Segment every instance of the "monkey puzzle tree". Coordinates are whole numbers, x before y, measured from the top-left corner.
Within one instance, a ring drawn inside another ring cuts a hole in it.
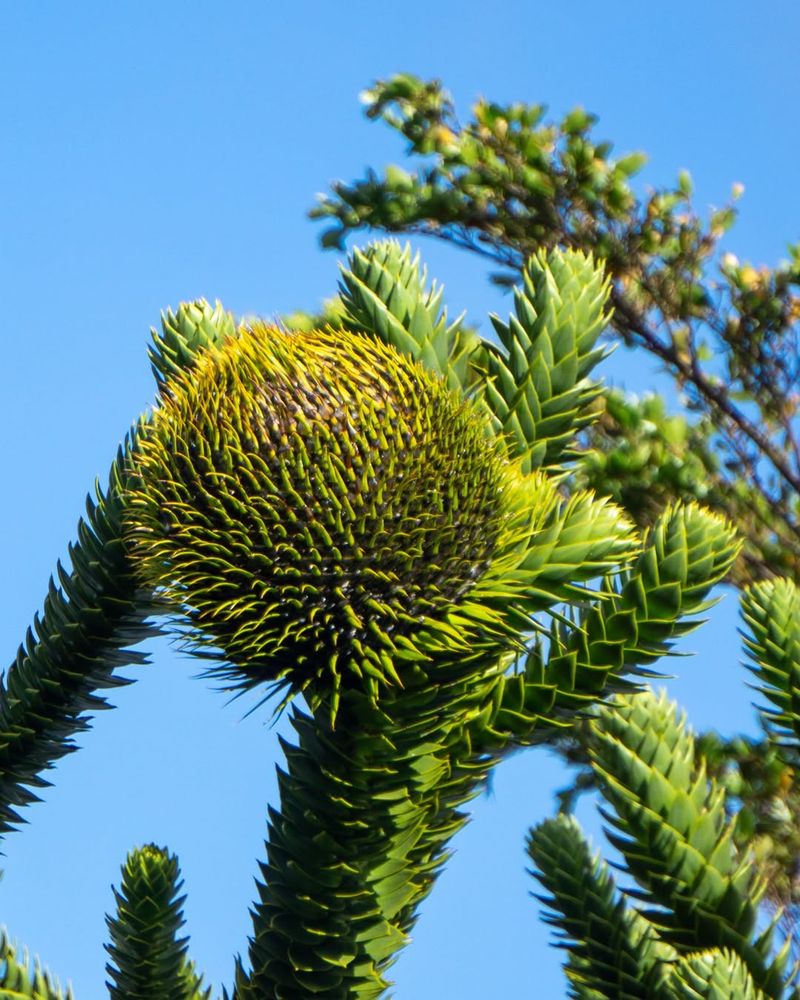
[[[224,310],[199,301],[166,314],[150,354],[160,396],[154,411],[140,419],[114,463],[108,490],[91,503],[71,552],[72,570],[62,570],[0,690],[4,738],[0,752],[0,805],[5,833],[14,828],[50,768],[87,724],[86,712],[106,705],[99,692],[121,682],[117,669],[142,659],[125,648],[150,633],[150,617],[160,612],[227,691],[258,686],[290,713],[297,736],[279,773],[280,802],[271,807],[247,957],[237,960],[231,995],[240,999],[381,997],[389,984],[387,975],[444,863],[448,842],[468,818],[463,808],[506,754],[566,730],[607,695],[629,693],[708,606],[708,591],[730,571],[739,549],[730,524],[696,505],[670,505],[644,536],[612,501],[565,485],[575,434],[593,418],[600,385],[589,378],[599,359],[609,286],[589,255],[557,251],[530,259],[509,323],[497,322],[499,347],[446,320],[439,291],[427,287],[416,262],[395,243],[355,252],[341,282],[341,327],[293,332],[259,323],[237,326]],[[126,862],[109,925],[109,988],[112,998],[208,997],[183,937],[178,860],[153,844],[135,849]],[[58,997],[59,988],[3,941],[0,996]],[[777,996],[784,974],[768,943],[748,944],[749,927],[716,942],[738,950],[752,975],[751,950],[759,955],[756,981]],[[710,957],[689,958],[684,976],[701,975]]]

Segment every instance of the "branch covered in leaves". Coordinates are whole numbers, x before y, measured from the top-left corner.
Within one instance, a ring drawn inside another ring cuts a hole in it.
[[[145,654],[125,647],[139,643],[154,632],[146,621],[154,606],[136,578],[122,539],[121,514],[126,462],[130,448],[135,446],[135,434],[120,452],[112,469],[108,490],[87,501],[87,518],[78,523],[78,542],[70,547],[71,573],[58,564],[60,587],[51,579],[42,617],[36,616],[23,645],[0,683],[0,832],[4,834],[21,822],[18,809],[38,798],[32,789],[48,785],[42,773],[75,747],[72,737],[88,728],[87,712],[109,707],[104,698],[95,692],[127,683],[114,672],[122,666],[146,662]]]
[[[132,851],[122,869],[122,880],[119,890],[115,889],[116,913],[106,918],[111,941],[106,947],[112,962],[106,967],[111,979],[108,985],[111,1000],[152,1000],[158,996],[174,1000],[210,1000],[211,990],[202,987],[202,980],[187,957],[188,938],[179,938],[178,934],[184,922],[182,906],[185,897],[179,895],[182,886],[177,858],[153,844]]]
[[[16,657],[0,681],[0,835],[20,823],[19,808],[38,799],[33,789],[48,786],[43,775],[57,760],[75,749],[74,737],[89,727],[88,713],[109,707],[105,699],[96,692],[129,683],[116,672],[124,666],[146,663],[146,655],[131,648],[156,632],[147,618],[158,610],[150,591],[142,586],[134,570],[123,534],[122,520],[130,459],[148,425],[141,420],[120,450],[111,471],[107,490],[87,499],[87,516],[78,523],[78,540],[69,549],[71,570],[58,565],[58,583],[51,578],[41,617],[37,614]],[[191,365],[199,352],[232,332],[232,318],[219,307],[198,301],[163,315],[161,332],[152,331],[151,363],[161,385],[169,375]]]
[[[639,956],[645,984],[652,980],[653,996],[716,995],[702,984],[737,983],[735,992],[721,995],[785,997],[794,985],[785,981],[789,941],[775,953],[774,923],[759,927],[758,906],[766,888],[747,852],[739,853],[734,842],[734,825],[727,815],[724,790],[714,781],[709,782],[703,761],[695,756],[695,740],[666,698],[647,693],[620,699],[601,710],[591,728],[592,763],[606,804],[601,811],[616,832],[608,832],[609,841],[623,856],[625,873],[637,883],[627,894],[639,904],[632,910],[617,897],[605,868],[590,860],[574,822],[564,817],[547,822],[531,832],[530,852],[546,890],[553,921],[567,935],[567,976],[578,985],[575,997],[637,996],[637,983],[625,983],[626,993],[615,992],[615,979],[607,961],[610,948],[630,970],[631,935],[647,944]],[[576,913],[576,870],[582,863],[581,892],[596,896],[595,919]],[[552,846],[558,831],[578,842],[568,857]]]
[[[537,870],[532,872],[547,892],[536,896],[547,908],[543,919],[556,928],[554,936],[558,946],[569,951],[565,970],[573,998],[596,995],[623,1000],[663,1000],[670,995],[666,989],[667,963],[673,960],[676,953],[670,945],[660,940],[655,930],[641,914],[627,907],[619,895],[607,865],[591,852],[576,820],[563,814],[540,824],[529,832],[528,853]]]
[[[727,573],[739,549],[734,530],[720,518],[693,505],[668,509],[656,523],[635,563],[616,578],[608,580],[603,598],[582,607],[575,621],[553,620],[546,647],[540,640],[533,644],[519,673],[506,675],[491,727],[499,738],[526,743],[529,733],[538,739],[542,734],[528,727],[549,696],[550,722],[555,726],[570,724],[564,737],[558,729],[548,737],[566,755],[568,751],[559,743],[563,739],[569,748],[577,748],[575,763],[586,763],[586,748],[575,725],[575,715],[590,708],[600,695],[633,688],[630,677],[651,676],[653,663],[670,652],[674,640],[700,625],[697,616],[709,608],[708,593]]]

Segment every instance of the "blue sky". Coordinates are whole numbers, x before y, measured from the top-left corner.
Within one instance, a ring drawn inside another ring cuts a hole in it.
[[[154,395],[145,352],[149,328],[164,307],[198,296],[218,297],[236,313],[271,315],[316,305],[335,290],[338,259],[317,249],[318,229],[304,214],[327,183],[403,157],[391,134],[364,121],[356,95],[375,79],[401,70],[442,77],[464,110],[475,97],[545,102],[556,115],[579,103],[601,115],[600,131],[622,152],[642,148],[652,154],[645,180],[666,183],[684,166],[694,173],[698,206],[724,203],[734,180],[745,184],[741,221],[727,245],[742,258],[773,263],[800,234],[798,107],[800,14],[794,3],[571,3],[366,3],[44,2],[0,8],[0,233],[4,420],[0,422],[3,613],[0,624],[9,662],[44,595],[48,577],[71,541],[86,491],[106,473],[122,434]],[[185,878],[192,954],[213,983],[230,982],[234,953],[245,952],[256,860],[262,854],[266,802],[274,800],[278,728],[223,701],[164,640],[152,644],[153,666],[129,672],[138,683],[114,694],[115,711],[104,713],[73,755],[58,767],[43,802],[27,811],[25,830],[6,839],[0,920],[85,1000],[104,997],[104,914],[128,848],[151,839],[179,853]],[[492,793],[474,803],[474,822],[454,840],[455,854],[394,973],[398,999],[562,997],[560,962],[529,898],[522,841],[528,825],[547,815],[564,774],[545,753],[528,751],[498,768]],[[731,731],[752,725],[735,632],[736,608],[728,597],[689,644],[699,655],[670,665],[682,676],[671,687],[696,724]],[[419,244],[432,272],[444,281],[450,309],[484,325],[488,310],[508,311],[509,301],[486,283],[483,264],[443,247]],[[619,353],[606,364],[606,375],[640,393],[659,384],[648,360]],[[580,812],[592,830],[600,830],[590,802]]]

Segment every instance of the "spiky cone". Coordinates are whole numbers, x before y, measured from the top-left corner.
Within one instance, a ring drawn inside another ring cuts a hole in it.
[[[615,507],[576,526],[544,476],[521,478],[487,435],[481,416],[433,375],[392,348],[363,335],[321,331],[293,334],[258,324],[206,353],[192,373],[175,378],[131,467],[135,480],[128,506],[129,537],[145,581],[188,614],[199,649],[224,660],[217,670],[235,688],[276,681],[292,694],[303,691],[313,706],[326,699],[334,716],[342,686],[360,685],[376,697],[381,687],[403,683],[401,674],[442,656],[480,659],[487,649],[512,642],[530,613],[569,591],[569,579],[597,575],[631,553],[632,532]],[[578,553],[593,557],[583,566]],[[541,537],[542,553],[532,556]]]

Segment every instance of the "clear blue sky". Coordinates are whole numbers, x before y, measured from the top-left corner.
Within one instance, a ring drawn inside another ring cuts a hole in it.
[[[107,469],[128,423],[154,398],[144,347],[161,308],[195,296],[220,297],[234,312],[270,315],[316,305],[336,288],[337,258],[317,247],[317,230],[303,214],[329,182],[403,157],[393,136],[363,119],[356,95],[375,78],[401,70],[442,77],[464,109],[479,93],[498,100],[545,101],[557,115],[578,102],[601,115],[601,129],[623,152],[642,147],[652,155],[647,180],[659,184],[691,168],[700,205],[725,202],[732,181],[744,182],[743,219],[727,243],[740,257],[773,263],[800,234],[798,108],[800,15],[794,2],[552,3],[523,2],[289,3],[58,3],[42,0],[0,8],[0,234],[3,354],[2,379],[2,631],[8,663],[43,598],[48,576],[72,539],[85,492]],[[59,765],[42,803],[26,811],[27,827],[6,840],[0,920],[85,1000],[104,997],[104,916],[127,849],[150,839],[178,851],[185,875],[192,954],[213,983],[230,982],[235,952],[246,952],[247,916],[278,756],[276,731],[213,691],[163,641],[153,645],[153,661],[81,741],[83,749]],[[398,1000],[459,1000],[564,996],[559,953],[548,947],[524,871],[523,838],[528,825],[546,816],[564,775],[543,752],[527,752],[498,768],[493,793],[474,803],[474,821],[454,842],[456,852],[395,971]],[[672,687],[698,726],[716,725],[727,731],[753,726],[734,631],[737,611],[729,598],[690,644],[699,655],[672,664],[682,677]],[[421,246],[433,272],[444,280],[451,309],[481,323],[488,309],[506,311],[509,303],[487,285],[482,264],[439,246]],[[616,355],[606,373],[640,393],[657,383],[649,362]],[[592,804],[580,814],[598,832]]]

